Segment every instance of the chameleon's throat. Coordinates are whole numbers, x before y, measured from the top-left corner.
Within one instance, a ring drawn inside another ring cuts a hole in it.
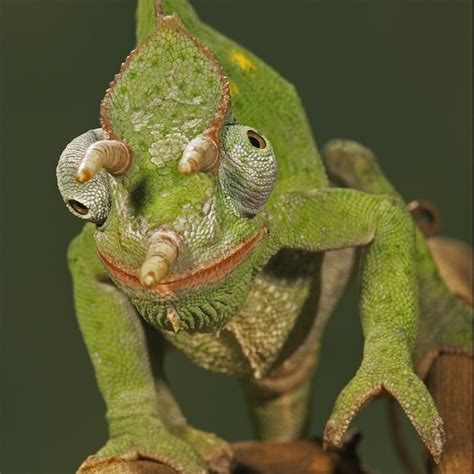
[[[140,282],[137,270],[126,267],[113,260],[110,256],[98,251],[99,257],[113,279],[122,286],[137,290],[148,291],[155,293],[162,297],[170,296],[180,290],[201,286],[219,281],[234,270],[238,266],[242,263],[260,241],[267,234],[267,230],[264,226],[256,234],[233,249],[224,257],[208,265],[186,273],[169,275],[163,282],[150,289],[143,287]]]

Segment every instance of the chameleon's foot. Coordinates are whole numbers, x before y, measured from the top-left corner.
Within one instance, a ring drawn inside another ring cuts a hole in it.
[[[370,192],[382,192],[373,188],[383,182],[384,177],[377,164],[375,157],[370,149],[354,141],[337,139],[329,142],[323,147],[322,156],[330,177],[338,185],[343,184],[352,188],[359,189],[370,190]]]
[[[226,474],[230,472],[233,458],[233,452],[229,444],[212,433],[204,432],[188,426],[177,429],[173,433],[194,448],[199,453],[206,463],[207,467],[212,473],[221,474]]]
[[[443,423],[438,413],[433,400],[425,385],[413,371],[409,363],[400,363],[400,354],[385,354],[381,357],[372,357],[369,362],[365,360],[355,376],[343,390],[337,399],[331,416],[326,426],[324,434],[324,443],[339,447],[351,421],[362,408],[385,391],[392,395],[400,404],[430,452],[435,462],[439,462],[442,453],[444,442],[444,436]]]
[[[113,457],[105,459],[99,458],[95,456],[89,456],[81,466],[78,473],[83,474],[177,474],[176,470],[159,462],[155,461],[141,459],[127,460],[117,457]]]
[[[153,461],[169,466],[183,474],[203,474],[207,472],[204,460],[191,445],[175,436],[160,425],[155,425],[149,419],[139,424],[110,439],[106,444],[95,456],[90,456],[80,467],[77,473],[103,473],[110,472],[109,468],[112,461],[116,463],[122,460],[131,462],[144,460]]]

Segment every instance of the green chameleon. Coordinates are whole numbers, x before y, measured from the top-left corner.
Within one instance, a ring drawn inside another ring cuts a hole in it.
[[[188,425],[168,387],[163,372],[163,356],[174,346],[203,368],[238,377],[244,387],[258,436],[266,440],[293,440],[306,434],[312,379],[324,327],[354,267],[360,265],[361,290],[360,310],[365,340],[363,360],[357,373],[338,397],[324,433],[325,443],[340,446],[351,420],[365,404],[385,390],[398,401],[435,459],[443,453],[443,425],[429,392],[415,371],[440,347],[470,350],[469,334],[471,313],[441,282],[425,242],[400,197],[383,176],[370,152],[357,143],[341,141],[329,143],[320,159],[303,109],[293,87],[255,56],[201,22],[186,0],[138,1],[138,48],[130,54],[105,96],[101,109],[101,128],[87,132],[71,142],[62,153],[57,169],[58,185],[66,206],[76,216],[89,222],[71,244],[68,255],[78,319],[107,408],[110,439],[94,456],[89,457],[79,470],[99,472],[108,460],[157,460],[185,473],[228,472],[233,454],[225,441]],[[142,320],[156,329],[161,340],[157,351],[150,353]]]

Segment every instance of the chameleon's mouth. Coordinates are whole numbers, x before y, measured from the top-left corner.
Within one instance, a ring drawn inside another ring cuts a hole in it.
[[[263,227],[255,234],[252,237],[233,248],[228,254],[218,260],[207,265],[188,272],[177,274],[172,273],[160,283],[151,288],[146,288],[141,284],[137,270],[124,266],[113,260],[110,256],[98,251],[99,257],[113,279],[122,286],[138,290],[145,290],[155,293],[161,297],[171,296],[178,291],[194,287],[198,287],[219,281],[230,273],[244,261],[267,233],[267,229]]]

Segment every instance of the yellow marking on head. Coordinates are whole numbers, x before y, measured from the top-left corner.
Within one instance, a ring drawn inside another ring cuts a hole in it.
[[[231,79],[230,78],[229,83],[231,96],[233,96],[237,95],[240,91],[240,89],[236,82]]]
[[[230,55],[230,59],[239,66],[242,70],[247,71],[253,71],[257,68],[253,62],[242,52],[237,50],[233,50]]]

